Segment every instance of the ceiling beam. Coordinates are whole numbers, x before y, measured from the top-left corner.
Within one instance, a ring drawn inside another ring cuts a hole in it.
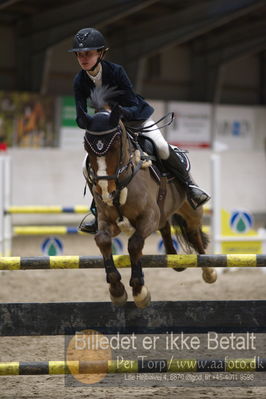
[[[125,62],[125,59],[129,63],[134,61],[137,56],[139,58],[149,56],[166,48],[181,44],[218,27],[226,24],[246,14],[265,6],[265,0],[210,0],[206,2],[199,2],[198,5],[189,7],[183,11],[161,18],[157,20],[136,26],[136,29],[128,28],[116,36],[111,37],[112,46],[115,59],[119,58]],[[120,57],[123,51],[125,57]]]
[[[79,1],[41,13],[35,15],[21,22],[18,26],[20,36],[34,36],[34,42],[42,41],[44,46],[48,47],[65,39],[83,27],[92,26],[103,26],[135,13],[159,1],[160,0],[130,0],[123,2],[120,0],[103,0],[99,2],[88,2],[88,0],[79,0]]]
[[[207,64],[211,66],[223,65],[236,59],[248,56],[264,50],[264,44],[266,39],[265,30],[265,22],[262,20],[255,23],[254,22],[247,31],[246,27],[247,21],[240,25],[228,27],[225,32],[216,32],[215,38],[211,35],[206,35],[193,42],[193,59],[201,58],[206,60]]]
[[[21,1],[22,0],[7,0],[5,1],[0,3],[0,10],[3,10]]]
[[[209,54],[206,61],[206,68],[205,72],[206,80],[205,90],[206,94],[205,95],[206,101],[214,101],[215,94],[217,90],[219,80],[218,79],[219,75],[217,73],[217,79],[211,81],[212,74],[216,71],[218,72],[223,70],[229,63],[244,58],[260,53],[266,50],[266,36],[260,35],[259,36],[250,38],[249,40],[246,39],[241,42],[233,43],[227,47],[220,50],[220,52],[215,52],[215,54]]]
[[[213,35],[206,35],[192,42],[191,65],[191,82],[192,80],[190,97],[191,101],[213,101],[222,68],[232,61],[258,53],[266,49],[266,40],[264,23],[259,21],[247,30],[245,23],[227,28],[225,31],[217,32],[214,38]]]
[[[266,36],[257,36],[259,37],[251,38],[241,43],[233,44],[221,50],[219,57],[216,60],[215,64],[224,65],[228,64],[228,63],[242,58],[247,57],[260,52],[266,49]]]
[[[214,51],[220,52],[222,48],[225,48],[232,45],[233,43],[242,42],[250,39],[250,37],[255,37],[259,36],[263,37],[265,34],[265,20],[266,12],[263,13],[261,19],[255,22],[250,23],[246,18],[242,23],[227,25],[226,29],[216,30],[214,35],[211,31],[211,33],[197,39],[193,43],[195,55],[201,55],[206,57],[209,54],[216,52]],[[250,27],[247,30],[247,24]]]

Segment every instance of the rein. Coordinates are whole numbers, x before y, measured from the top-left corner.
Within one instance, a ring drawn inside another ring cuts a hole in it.
[[[170,125],[173,121],[175,117],[174,112],[170,112],[161,118],[156,122],[150,125],[141,127],[130,127],[130,131],[137,133],[141,133],[150,132],[155,130],[158,128],[160,129]],[[169,117],[170,115],[170,120],[164,124],[160,126],[157,126],[159,123]],[[154,129],[150,129],[153,127],[154,127]]]

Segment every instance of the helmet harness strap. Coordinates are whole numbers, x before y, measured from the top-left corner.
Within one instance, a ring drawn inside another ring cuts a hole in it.
[[[94,71],[98,65],[104,57],[105,53],[108,49],[109,48],[104,48],[106,49],[101,50],[101,53],[93,67],[90,70],[89,68],[89,72],[92,71]]]

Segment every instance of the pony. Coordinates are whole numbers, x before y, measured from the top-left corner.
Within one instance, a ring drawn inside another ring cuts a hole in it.
[[[138,143],[137,134],[128,132],[121,120],[122,114],[120,105],[109,106],[116,94],[115,89],[108,87],[95,88],[91,95],[91,105],[96,112],[91,116],[81,109],[83,123],[86,128],[84,139],[84,147],[87,154],[86,161],[84,165],[84,174],[92,193],[96,204],[98,216],[98,231],[94,237],[102,255],[111,299],[114,304],[119,305],[125,304],[128,296],[119,272],[115,265],[112,254],[112,238],[122,232],[128,233],[128,249],[131,265],[131,274],[130,283],[135,303],[138,308],[143,308],[149,305],[151,298],[150,292],[144,282],[144,276],[141,263],[142,252],[146,238],[159,229],[167,254],[176,254],[171,235],[171,225],[180,227],[176,237],[185,244],[185,251],[190,254],[192,250],[199,254],[204,254],[208,243],[208,236],[202,230],[202,221],[203,211],[202,206],[194,210],[186,199],[186,194],[184,190],[176,179],[168,179],[164,176],[160,183],[152,166],[150,157],[142,151]],[[217,275],[214,268],[202,268],[202,275],[205,282],[212,283],[216,281]],[[181,271],[185,269],[176,267],[175,271]]]

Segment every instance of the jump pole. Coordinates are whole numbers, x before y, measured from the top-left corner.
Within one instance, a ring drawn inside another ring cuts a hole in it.
[[[52,235],[69,235],[73,234],[86,235],[86,233],[82,232],[76,227],[72,226],[73,227],[65,226],[37,226],[31,225],[33,226],[14,226],[12,230],[13,230],[13,235]]]
[[[41,205],[23,205],[19,206],[13,205],[15,206],[10,206],[4,211],[9,214],[54,214],[69,213],[67,214],[77,213],[79,214],[90,213],[90,209],[88,206],[84,205],[67,206],[49,205],[45,206]]]
[[[57,225],[59,226],[52,225],[44,226],[31,225],[27,226],[14,226],[12,230],[13,230],[13,235],[42,235],[46,234],[67,235],[76,234],[89,236],[88,235],[88,233],[85,233],[79,230],[79,228],[74,226],[67,226]],[[171,229],[171,233],[174,234],[180,231],[181,230],[172,226]],[[209,226],[203,226],[203,231],[207,233],[209,233]],[[159,234],[159,231],[156,232]]]
[[[178,254],[180,255],[144,255],[142,258],[142,266],[145,268],[197,268],[212,267],[216,268],[235,267],[255,267],[257,268],[266,267],[266,255],[246,254],[212,255],[198,255],[194,254],[186,255]],[[50,269],[89,269],[104,268],[102,256],[49,256],[41,256],[39,257],[0,257],[0,270],[27,270]],[[129,255],[114,255],[113,257],[116,267],[121,268],[127,268],[131,266]]]
[[[106,374],[149,373],[166,373],[181,372],[183,373],[200,372],[266,372],[266,359],[260,357],[256,358],[232,358],[208,359],[198,359],[194,358],[186,359],[175,358],[167,359],[159,359],[121,360],[118,356],[116,360],[83,361],[75,360],[63,361],[11,362],[0,362],[0,376],[13,375],[65,375],[70,374],[74,375],[87,374]]]

